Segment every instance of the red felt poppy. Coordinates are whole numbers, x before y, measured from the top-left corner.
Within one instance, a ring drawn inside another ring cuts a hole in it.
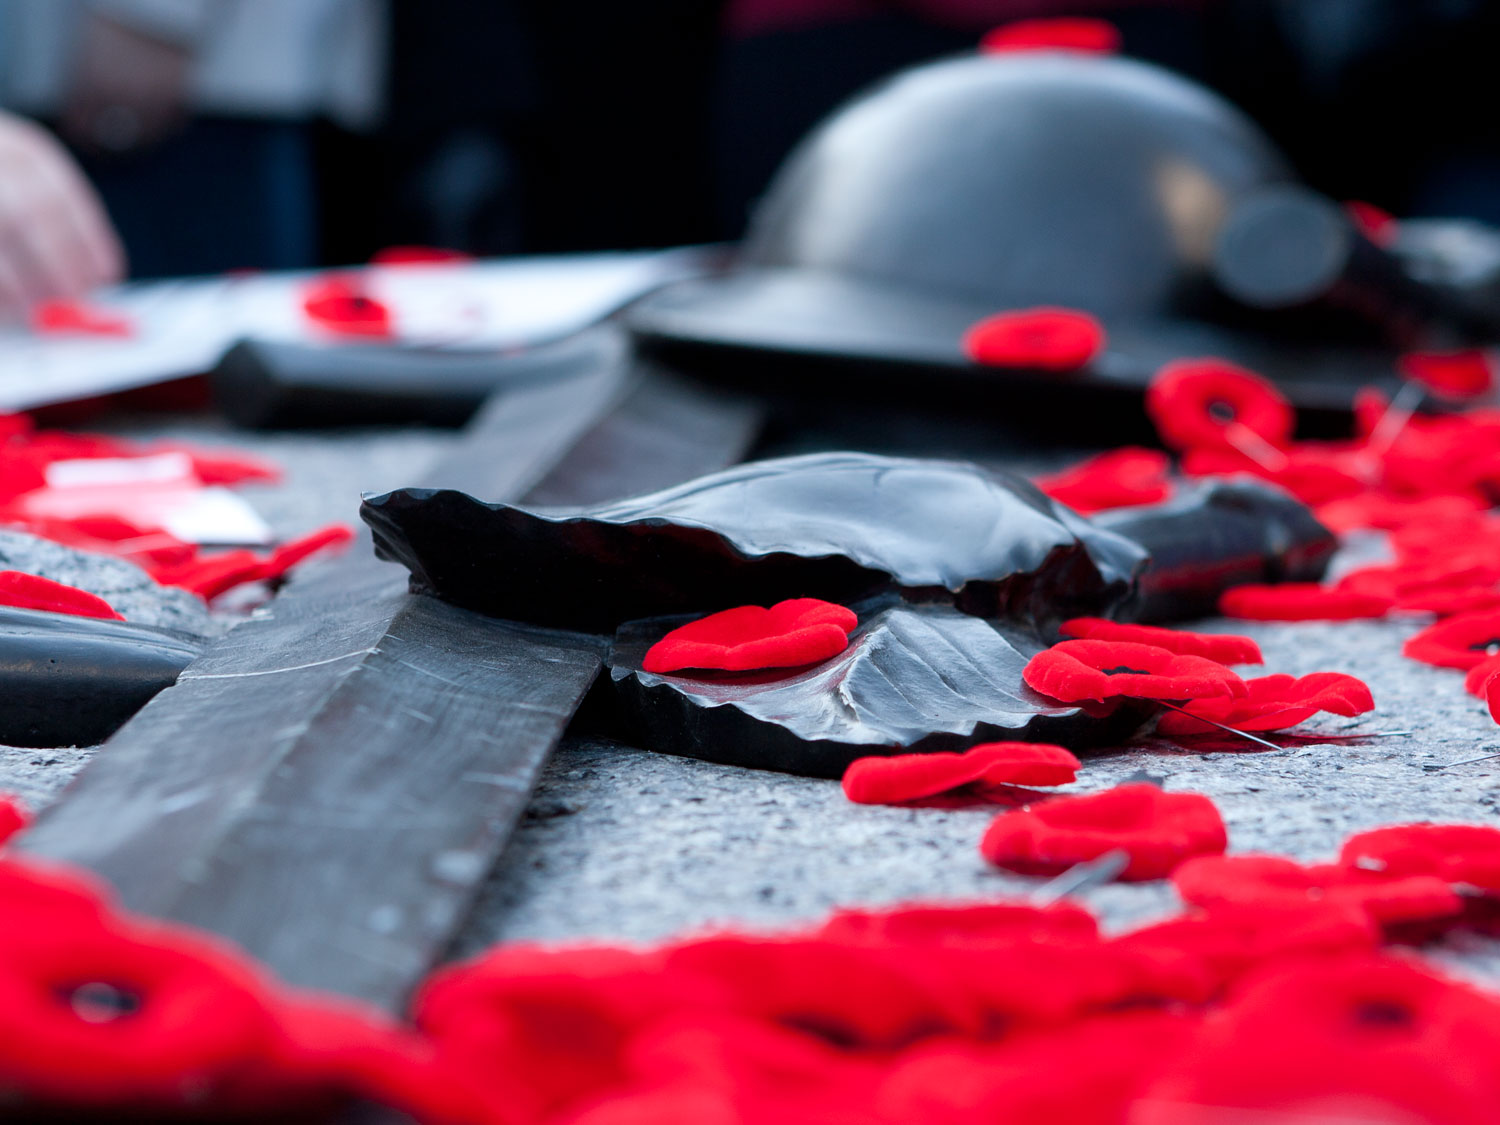
[[[146,568],[158,584],[185,589],[208,602],[237,586],[261,580],[266,563],[252,551],[244,548],[207,555],[195,553],[184,561],[153,565]]]
[[[1416,381],[1437,394],[1451,398],[1470,398],[1486,394],[1495,384],[1494,362],[1487,352],[1477,349],[1446,352],[1416,352],[1403,354],[1397,361],[1397,368],[1402,377]]]
[[[1500,677],[1492,676],[1486,678],[1481,687],[1482,696],[1486,703],[1488,713],[1494,722],[1500,725]]]
[[[273,1028],[256,973],[209,942],[165,927],[138,926],[107,919],[87,924],[76,914],[33,917],[31,925],[0,936],[0,1077],[9,1088],[25,1090],[34,1098],[74,1105],[179,1104],[197,1094],[199,1098],[258,1055]]]
[[[1275,961],[1317,955],[1344,955],[1375,950],[1381,933],[1366,911],[1355,906],[1312,903],[1291,907],[1259,905],[1223,905],[1210,910],[1185,913],[1123,935],[1115,943],[1134,950],[1149,951],[1166,960],[1187,960],[1201,967],[1211,981],[1212,992],[1221,993],[1248,971]]]
[[[1258,461],[1236,450],[1203,448],[1189,450],[1183,454],[1180,467],[1184,475],[1195,478],[1250,474],[1274,484],[1309,505],[1321,505],[1359,495],[1368,489],[1371,469],[1362,455],[1340,449],[1316,448],[1309,442],[1283,451],[1270,451],[1277,458],[1274,462]]]
[[[34,575],[16,571],[0,571],[0,605],[111,620],[125,620],[105,600],[83,590]]]
[[[1493,1060],[1500,1054],[1500,1012],[1491,996],[1436,975],[1412,959],[1370,954],[1275,963],[1243,982],[1224,1008],[1213,1014],[1137,1095],[1128,1115],[1132,1125],[1206,1125],[1210,1122],[1387,1123],[1391,1125],[1483,1125],[1494,1120],[1500,1086]]]
[[[1454,614],[1467,602],[1484,601],[1483,593],[1500,581],[1500,563],[1487,556],[1454,554],[1446,559],[1411,561],[1365,567],[1347,572],[1336,584],[1336,588],[1392,601],[1395,608]],[[1486,608],[1481,604],[1473,608]]]
[[[1429,613],[1442,617],[1486,611],[1500,610],[1500,589],[1493,585],[1437,589],[1398,598],[1395,604],[1395,609],[1416,613]]]
[[[1500,894],[1500,829],[1484,825],[1418,823],[1383,827],[1348,837],[1341,849],[1339,859],[1346,866],[1365,871],[1378,872],[1390,877],[1435,876],[1451,884],[1464,884],[1492,894]]]
[[[976,903],[932,905],[905,905],[890,909],[837,911],[816,931],[818,936],[834,942],[930,948],[993,946],[1021,939],[1032,941],[1092,942],[1099,939],[1098,922],[1086,909],[1066,901],[1043,907],[1023,902],[984,902]]]
[[[974,362],[987,365],[1057,371],[1074,371],[1088,366],[1103,350],[1106,344],[1105,330],[1094,317],[1079,311],[1060,308],[1038,308],[1004,312],[988,317],[972,326],[963,337],[964,352]]]
[[[4,844],[8,839],[27,828],[30,823],[30,817],[25,808],[14,798],[0,793],[0,844]]]
[[[32,432],[33,424],[29,415],[22,413],[0,413],[0,443],[7,443],[16,438],[22,437]]]
[[[987,53],[1003,53],[1044,50],[1060,50],[1099,54],[1112,54],[1120,51],[1122,40],[1118,28],[1108,21],[1089,18],[1041,18],[1014,21],[995,28],[984,35],[980,43],[980,51]]]
[[[1500,654],[1487,657],[1467,670],[1465,677],[1465,691],[1479,698],[1484,698],[1486,686],[1491,677],[1500,672]]]
[[[1032,657],[1023,671],[1023,680],[1035,690],[1062,702],[1101,701],[1119,696],[1149,699],[1179,700],[1241,694],[1246,690],[1239,676],[1217,662],[1200,657],[1180,655],[1156,646],[1122,641],[1074,640],[1060,642]]]
[[[1358,495],[1327,502],[1316,508],[1315,515],[1324,526],[1337,533],[1366,528],[1393,530],[1429,522],[1460,518],[1487,508],[1488,504],[1476,494],[1444,495],[1411,499],[1391,496],[1373,491],[1368,491]]]
[[[1134,881],[1164,878],[1189,857],[1219,855],[1227,845],[1226,829],[1216,807],[1207,797],[1192,793],[1166,793],[1152,784],[1127,784],[1092,795],[1060,797],[1035,807],[1003,813],[992,823],[981,842],[981,854],[994,865],[1025,874],[1052,875],[1116,849],[1122,849],[1131,857],[1120,878]]]
[[[399,245],[384,248],[375,252],[370,259],[370,264],[383,267],[417,265],[427,266],[440,265],[454,265],[474,261],[473,256],[458,250],[416,245]]]
[[[1301,621],[1369,619],[1384,617],[1391,607],[1391,599],[1309,583],[1284,583],[1275,585],[1248,584],[1228,589],[1219,599],[1219,611],[1223,616],[1245,620],[1293,622]]]
[[[282,577],[292,568],[312,555],[326,550],[344,548],[357,537],[354,529],[344,524],[331,524],[300,537],[286,542],[275,548],[264,564],[261,580],[271,580]]]
[[[1262,664],[1265,658],[1252,638],[1230,634],[1208,634],[1148,625],[1127,624],[1096,617],[1081,617],[1062,622],[1059,630],[1064,637],[1108,641],[1124,641],[1152,645],[1180,655],[1197,656],[1223,664]]]
[[[672,630],[648,650],[642,664],[645,671],[662,674],[688,669],[741,671],[797,667],[820,662],[845,650],[849,634],[857,625],[857,616],[847,608],[814,598],[786,600],[769,608],[744,606],[715,613]]]
[[[852,762],[843,775],[842,786],[847,799],[859,804],[902,804],[969,787],[983,789],[1001,786],[1055,786],[1074,782],[1081,764],[1073,754],[1060,746],[1019,742],[996,742],[977,745],[962,753],[913,754],[862,758]]]
[[[1345,210],[1357,228],[1368,240],[1376,245],[1384,247],[1391,245],[1399,235],[1399,222],[1393,215],[1381,208],[1368,202],[1359,200],[1352,200],[1345,203]]]
[[[1169,458],[1160,451],[1128,447],[1098,455],[1061,472],[1036,478],[1034,482],[1039,489],[1053,499],[1085,514],[1122,507],[1162,502],[1172,495],[1172,486],[1168,478]]]
[[[1203,908],[1264,905],[1283,909],[1320,903],[1357,906],[1367,911],[1375,921],[1385,924],[1432,920],[1457,916],[1463,909],[1462,899],[1442,880],[1431,875],[1391,876],[1336,864],[1303,865],[1281,856],[1246,854],[1198,858],[1180,866],[1173,875],[1174,886],[1185,901]]]
[[[1355,677],[1340,673],[1324,672],[1296,678],[1289,675],[1279,674],[1245,680],[1248,692],[1244,698],[1188,701],[1182,709],[1189,713],[1167,712],[1158,717],[1157,732],[1170,736],[1214,734],[1219,730],[1203,718],[1238,730],[1253,731],[1274,731],[1297,725],[1321,711],[1350,717],[1374,710],[1374,702],[1367,686]]]
[[[1278,448],[1289,442],[1295,421],[1291,405],[1270,382],[1252,371],[1219,359],[1185,359],[1165,365],[1152,380],[1145,397],[1146,410],[1165,444],[1178,450],[1233,449],[1244,442],[1236,437],[1236,427],[1251,431],[1251,437]]]
[[[356,280],[340,277],[329,277],[309,285],[304,294],[303,307],[309,319],[324,330],[340,335],[380,338],[389,338],[394,334],[392,314],[388,307],[365,292]]]
[[[272,483],[279,482],[282,476],[280,467],[264,459],[237,451],[223,450],[204,451],[176,445],[153,446],[150,452],[182,452],[191,458],[194,476],[204,485],[235,485],[252,481]]]
[[[1500,611],[1483,611],[1449,617],[1425,628],[1407,639],[1402,648],[1403,655],[1413,660],[1436,666],[1467,670],[1482,662],[1487,657],[1500,654]]]
[[[33,330],[40,334],[58,336],[84,336],[128,338],[134,335],[134,325],[128,317],[83,302],[59,299],[43,301],[33,306],[31,313],[31,323]]]

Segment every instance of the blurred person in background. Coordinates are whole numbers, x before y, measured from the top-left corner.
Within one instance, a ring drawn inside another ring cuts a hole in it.
[[[0,111],[0,323],[22,317],[31,306],[43,300],[78,297],[92,287],[119,280],[125,267],[121,247],[95,191],[62,146],[44,129],[27,120]]]
[[[299,268],[318,262],[318,189],[314,148],[315,122],[328,117],[353,130],[374,128],[382,111],[387,24],[386,0],[0,0],[0,104],[44,121],[69,143],[92,179],[124,241],[134,277],[194,274],[241,268]]]

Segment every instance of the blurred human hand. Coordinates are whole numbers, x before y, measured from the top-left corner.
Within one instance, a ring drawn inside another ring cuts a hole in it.
[[[22,118],[0,112],[0,320],[24,314],[31,305],[45,299],[77,297],[92,287],[121,279],[124,267],[123,251],[96,193],[61,145],[42,128]]]
[[[185,120],[187,80],[193,57],[191,48],[147,34],[96,12],[85,16],[78,34],[72,81],[61,115],[61,131],[78,147],[119,154],[148,145],[173,132]]]

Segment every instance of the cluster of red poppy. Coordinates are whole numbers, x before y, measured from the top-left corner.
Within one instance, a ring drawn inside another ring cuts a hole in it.
[[[1177,705],[1158,718],[1157,730],[1175,736],[1212,733],[1216,729],[1275,731],[1297,725],[1320,711],[1350,717],[1372,711],[1375,705],[1366,684],[1351,675],[1333,672],[1314,673],[1299,678],[1281,674],[1243,679],[1226,665],[1261,663],[1261,652],[1250,638],[1124,624],[1093,618],[1080,618],[1063,623],[1060,631],[1069,638],[1033,656],[1022,673],[1024,681],[1035,690],[1060,702],[1103,701],[1120,697],[1164,701]]]
[[[244,454],[219,451],[209,452],[167,442],[145,445],[102,435],[34,429],[26,415],[0,415],[0,526],[24,531],[82,550],[119,556],[137,564],[160,584],[184,588],[208,600],[242,584],[277,580],[314,552],[348,543],[354,534],[346,525],[331,525],[265,552],[244,548],[210,551],[178,538],[131,509],[135,489],[111,485],[89,494],[86,514],[50,514],[52,497],[74,505],[84,489],[56,487],[49,479],[49,467],[72,462],[119,460],[142,462],[170,454],[187,461],[189,480],[171,486],[185,490],[279,479],[276,466]],[[97,616],[119,616],[97,612],[100,602],[83,592],[33,577],[29,583],[14,575],[0,583],[0,603]]]
[[[417,993],[409,1026],[343,1001],[284,989],[241,955],[203,934],[126,915],[87,877],[12,856],[0,858],[0,1077],[13,1110],[187,1119],[285,1117],[365,1099],[435,1125],[623,1125],[647,1121],[800,1122],[1051,1122],[1207,1125],[1236,1110],[1463,1125],[1490,1121],[1500,1093],[1500,999],[1441,976],[1405,947],[1456,927],[1489,926],[1500,897],[1500,829],[1408,824],[1350,837],[1335,863],[1306,866],[1272,856],[1203,856],[1177,866],[1173,882],[1189,907],[1169,919],[1109,937],[1084,908],[1013,901],[839,912],[809,929],[772,935],[710,934],[651,948],[506,946],[437,972]],[[1119,835],[1150,816],[1122,812],[1108,792],[1078,801],[1074,823]],[[1205,798],[1158,793],[1156,819],[1193,836],[1203,831]],[[0,800],[0,837],[24,822]],[[1032,761],[1046,780],[1067,763]]]
[[[1278,485],[1310,505],[1324,524],[1337,533],[1366,529],[1388,532],[1394,561],[1354,569],[1333,582],[1240,585],[1221,596],[1220,611],[1229,617],[1262,621],[1381,619],[1394,614],[1422,614],[1439,618],[1408,641],[1403,652],[1414,660],[1468,670],[1500,650],[1500,516],[1491,511],[1500,497],[1500,410],[1456,406],[1495,387],[1495,363],[1487,352],[1407,353],[1395,365],[1408,384],[1446,405],[1443,414],[1408,414],[1371,389],[1356,399],[1354,439],[1334,442],[1293,441],[1294,411],[1272,384],[1246,369],[1218,360],[1183,360],[1162,368],[1148,390],[1145,406],[1164,443],[1179,455],[1179,471],[1189,478],[1249,473]],[[1160,451],[1130,447],[1104,453],[1035,482],[1048,495],[1085,513],[1164,500],[1173,495],[1172,460]],[[1243,729],[1265,729],[1263,716],[1291,712],[1289,694],[1337,714],[1340,687],[1311,678],[1267,677],[1229,710],[1194,703],[1196,714]],[[1087,679],[1094,694],[1056,695],[1060,698],[1097,698],[1101,678],[1081,672],[1065,650],[1037,669],[1035,686],[1082,693]],[[1484,699],[1500,722],[1500,660],[1469,677],[1468,690]],[[1372,238],[1389,227],[1368,208],[1351,208],[1351,213]],[[1181,735],[1195,729],[1189,720],[1166,715],[1161,730]],[[1161,680],[1168,664],[1161,657],[1140,671]],[[1197,690],[1180,681],[1173,690]]]

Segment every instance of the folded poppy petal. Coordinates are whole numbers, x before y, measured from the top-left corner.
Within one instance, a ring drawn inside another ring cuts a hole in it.
[[[1431,875],[1389,876],[1337,864],[1303,865],[1281,856],[1245,854],[1199,858],[1183,864],[1173,875],[1174,886],[1186,902],[1209,910],[1221,907],[1263,905],[1282,909],[1320,903],[1357,906],[1367,911],[1376,922],[1387,924],[1450,918],[1462,912],[1463,901],[1445,881]]]
[[[1152,645],[1180,655],[1198,656],[1222,664],[1260,664],[1265,661],[1258,645],[1252,638],[1231,634],[1211,634],[1154,626],[1122,623],[1095,617],[1081,617],[1062,622],[1059,630],[1064,637],[1108,641],[1126,641]]]
[[[980,50],[985,53],[1005,53],[1022,51],[1057,50],[1102,54],[1116,54],[1121,48],[1121,36],[1117,27],[1108,21],[1090,18],[1040,18],[1019,20],[1002,25],[985,34],[980,43]]]
[[[1249,584],[1232,588],[1220,596],[1219,611],[1226,617],[1248,620],[1293,622],[1302,621],[1367,619],[1384,617],[1391,607],[1390,599],[1310,583],[1284,583],[1275,585]]]
[[[1462,884],[1500,896],[1500,829],[1485,825],[1416,823],[1384,827],[1350,836],[1340,850],[1339,861],[1346,866],[1396,877],[1425,875],[1436,876],[1451,884]]]
[[[274,549],[265,564],[263,578],[269,580],[284,576],[289,570],[315,553],[332,548],[342,548],[352,542],[356,536],[355,530],[344,524],[331,524],[283,544]]]
[[[1036,478],[1034,482],[1045,494],[1083,514],[1123,507],[1162,502],[1172,495],[1172,486],[1168,478],[1169,458],[1160,451],[1131,447],[1127,447],[1098,455],[1061,472]]]
[[[963,338],[964,350],[970,359],[979,364],[1055,371],[1074,371],[1088,366],[1104,349],[1106,342],[1105,332],[1097,319],[1084,312],[1060,308],[1038,308],[1003,312],[986,318],[968,329]]]
[[[1399,221],[1387,211],[1371,203],[1360,200],[1351,200],[1344,203],[1345,210],[1358,229],[1368,240],[1376,245],[1384,247],[1391,245],[1399,235]]]
[[[1410,659],[1435,666],[1467,670],[1482,662],[1488,657],[1500,654],[1500,611],[1482,611],[1452,616],[1430,625],[1407,639],[1402,648],[1403,655]]]
[[[1236,448],[1233,426],[1244,426],[1263,442],[1279,448],[1290,440],[1295,418],[1291,406],[1272,383],[1253,372],[1226,361],[1214,359],[1186,359],[1167,364],[1151,381],[1144,404],[1165,445],[1180,450]]]
[[[1367,686],[1355,677],[1340,673],[1311,673],[1300,678],[1279,674],[1245,680],[1247,691],[1246,697],[1229,700],[1189,701],[1183,705],[1183,712],[1166,712],[1157,719],[1157,732],[1171,736],[1218,733],[1218,728],[1199,719],[1211,719],[1220,724],[1244,731],[1274,731],[1297,725],[1320,711],[1350,717],[1374,710],[1374,702]]]
[[[769,608],[747,606],[721,611],[672,630],[648,650],[642,664],[645,671],[662,674],[688,669],[743,671],[761,669],[798,667],[823,661],[847,648],[849,634],[857,625],[857,616],[847,608],[813,598],[786,600]]]
[[[135,326],[129,318],[109,310],[80,301],[56,299],[43,301],[33,306],[31,312],[31,324],[34,331],[42,335],[59,336],[86,336],[128,338],[135,334]]]
[[[393,336],[393,321],[390,309],[363,290],[356,280],[340,277],[331,277],[311,283],[304,292],[303,309],[309,320],[325,330],[339,335],[385,338]]]
[[[1073,754],[1060,746],[1018,742],[997,742],[977,745],[962,753],[913,754],[862,758],[852,762],[843,775],[842,787],[849,800],[863,804],[898,804],[918,800],[969,786],[1019,785],[1036,786],[1064,785],[1075,781],[1081,764]]]
[[[1125,850],[1130,860],[1119,878],[1138,881],[1165,878],[1179,864],[1193,856],[1219,855],[1227,845],[1226,829],[1216,807],[1207,797],[1192,793],[1166,793],[1152,784],[1123,785],[1094,795],[1060,797],[1032,808],[1003,813],[992,823],[981,842],[981,852],[991,864],[1025,874],[1052,875],[1116,849]]]
[[[1128,1115],[1132,1125],[1226,1125],[1230,1122],[1415,1125],[1482,1125],[1493,1120],[1500,1086],[1493,1060],[1500,1052],[1500,1011],[1491,995],[1442,977],[1413,959],[1371,953],[1277,962],[1251,975],[1172,1057],[1164,1059],[1155,1077],[1136,1093]]]
[[[1245,688],[1239,676],[1219,663],[1201,657],[1180,655],[1156,646],[1123,641],[1065,640],[1032,657],[1023,671],[1023,681],[1035,690],[1060,701],[1103,700],[1121,696],[1148,699],[1179,700],[1243,694]]]
[[[1477,349],[1446,352],[1419,352],[1402,354],[1397,361],[1397,369],[1404,378],[1413,380],[1442,396],[1454,398],[1468,398],[1482,395],[1492,389],[1495,383],[1494,363],[1487,352]]]
[[[236,549],[208,555],[198,554],[183,562],[147,567],[148,572],[159,584],[172,586],[187,590],[206,600],[210,601],[237,586],[261,580],[266,574],[266,561],[249,549]]]
[[[0,572],[0,605],[111,620],[125,620],[104,599],[83,590],[38,576],[12,570]]]
[[[29,826],[31,818],[26,810],[16,798],[0,793],[0,845],[4,844],[8,839]]]

